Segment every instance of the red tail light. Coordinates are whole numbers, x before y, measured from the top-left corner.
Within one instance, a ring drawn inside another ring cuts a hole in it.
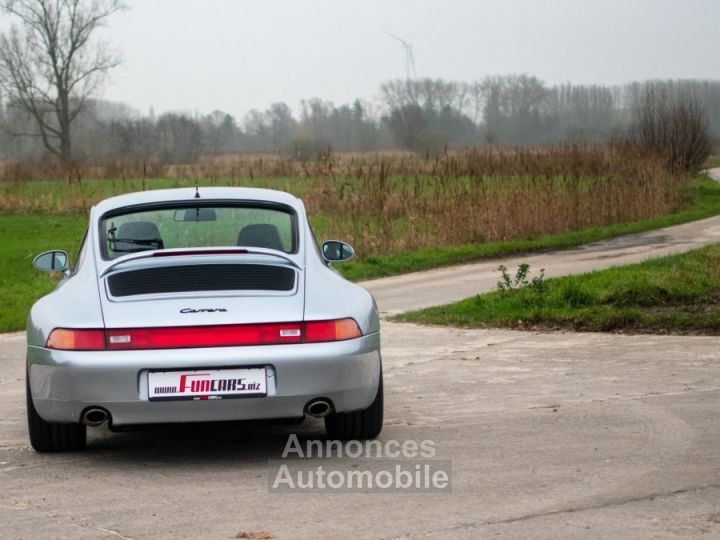
[[[187,348],[264,345],[342,341],[362,336],[359,326],[352,318],[338,320],[291,323],[275,323],[190,327],[171,327],[99,330],[75,330],[57,329],[52,332],[46,344],[48,348],[64,350],[122,350]]]
[[[305,342],[318,342],[341,341],[360,337],[362,334],[358,325],[354,319],[348,318],[346,319],[327,321],[314,321],[305,323]]]
[[[57,328],[52,331],[49,336],[46,345],[47,348],[62,350],[83,350],[87,351],[94,350],[102,350],[106,349],[105,334],[105,330],[78,330]]]

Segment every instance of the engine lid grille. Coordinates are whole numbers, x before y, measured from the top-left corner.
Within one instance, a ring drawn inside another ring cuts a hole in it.
[[[117,273],[108,277],[108,286],[111,294],[115,297],[121,297],[150,294],[220,291],[256,290],[265,291],[292,291],[295,285],[295,270],[285,267],[254,264],[199,264],[201,265],[169,266],[133,270]]]

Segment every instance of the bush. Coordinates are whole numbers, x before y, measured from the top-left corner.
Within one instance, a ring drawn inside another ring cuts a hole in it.
[[[660,155],[665,159],[667,167],[674,172],[689,171],[694,172],[699,170],[711,152],[712,148],[708,133],[708,120],[704,110],[698,99],[689,92],[682,92],[673,96],[667,89],[650,84],[641,100],[638,112],[638,133],[640,142],[650,150]]]

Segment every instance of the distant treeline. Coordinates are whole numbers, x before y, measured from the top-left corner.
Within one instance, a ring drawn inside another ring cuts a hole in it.
[[[193,163],[203,154],[216,155],[229,153],[270,151],[297,159],[310,159],[331,151],[372,151],[395,148],[432,153],[451,147],[482,144],[531,145],[565,143],[599,143],[628,138],[635,136],[644,97],[649,91],[696,101],[703,110],[711,140],[720,144],[720,81],[699,80],[653,81],[614,86],[568,84],[549,86],[531,75],[492,76],[472,83],[427,79],[389,81],[381,85],[378,97],[372,101],[357,99],[350,104],[339,105],[317,98],[302,101],[297,115],[286,102],[273,103],[265,110],[251,110],[240,120],[220,110],[204,115],[175,112],[144,116],[125,104],[97,100],[84,111],[74,126],[73,143],[76,158],[95,160],[138,159],[172,163]],[[47,156],[41,141],[33,137],[33,122],[10,103],[0,101],[0,159],[39,160]]]

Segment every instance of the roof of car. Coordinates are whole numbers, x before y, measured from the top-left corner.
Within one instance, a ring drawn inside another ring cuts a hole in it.
[[[302,205],[299,199],[286,192],[268,189],[236,187],[194,187],[189,188],[161,189],[130,193],[108,198],[98,203],[95,208],[101,215],[109,211],[128,206],[166,202],[211,201],[261,201],[288,205],[296,209]]]

